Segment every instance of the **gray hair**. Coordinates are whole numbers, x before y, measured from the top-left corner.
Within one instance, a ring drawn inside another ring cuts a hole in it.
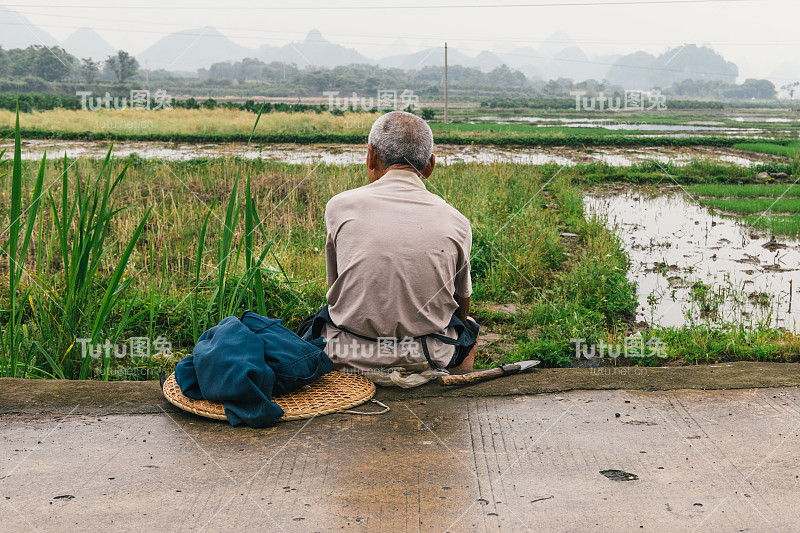
[[[393,111],[383,115],[376,120],[371,129],[368,139],[368,143],[373,146],[384,169],[397,164],[409,165],[419,172],[427,166],[433,151],[433,134],[427,122],[415,115],[407,112]]]

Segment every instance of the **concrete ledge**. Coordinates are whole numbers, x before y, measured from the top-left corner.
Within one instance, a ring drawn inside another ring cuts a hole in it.
[[[42,414],[110,415],[115,414],[146,414],[181,411],[164,398],[158,381],[121,381],[113,382],[66,380],[47,380],[0,378],[0,415],[9,414],[35,415]]]
[[[528,395],[564,392],[574,390],[643,390],[648,391],[684,389],[715,390],[785,387],[800,387],[800,363],[776,363],[734,362],[715,365],[702,365],[679,367],[624,367],[536,369],[522,374],[509,376],[464,387],[449,388],[433,383],[415,389],[381,388],[375,397],[388,400],[427,397],[466,397]]]
[[[400,400],[439,397],[488,397],[555,393],[576,390],[645,390],[649,391],[685,389],[712,390],[788,387],[800,387],[800,363],[772,363],[737,362],[715,365],[646,368],[640,367],[542,369],[459,388],[449,388],[433,383],[415,389],[379,388],[376,398],[382,400]],[[123,414],[145,414],[180,411],[165,400],[157,381],[139,382],[128,381],[118,382],[39,380],[0,378],[0,415],[13,414],[27,415],[58,414],[100,415]]]

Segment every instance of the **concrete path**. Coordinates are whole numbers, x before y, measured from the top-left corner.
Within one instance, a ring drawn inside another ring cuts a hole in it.
[[[675,369],[672,382],[678,390],[578,390],[529,395],[518,390],[546,381],[546,372],[496,381],[483,396],[478,387],[451,392],[432,385],[415,391],[379,391],[393,411],[381,416],[330,415],[259,430],[239,428],[176,411],[160,397],[156,384],[72,384],[0,380],[0,531],[411,531],[797,531],[800,523],[800,388],[790,387],[706,391],[682,389],[681,369]],[[768,383],[795,375],[795,366],[758,367]],[[717,373],[736,375],[742,365],[717,367]],[[72,385],[81,391],[70,396],[56,388]],[[595,374],[596,389],[613,378]]]

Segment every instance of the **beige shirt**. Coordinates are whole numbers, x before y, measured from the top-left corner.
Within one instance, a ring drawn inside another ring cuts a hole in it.
[[[454,296],[469,297],[472,291],[469,264],[472,237],[469,220],[440,197],[427,191],[422,180],[413,172],[393,169],[374,183],[336,195],[327,203],[325,217],[327,231],[326,254],[329,310],[333,323],[365,337],[402,339],[434,333],[455,337],[455,331],[447,326],[458,305]],[[426,362],[419,342],[408,340],[404,343],[372,343],[328,326],[322,333],[328,342],[328,353],[337,368],[363,369]],[[440,366],[448,365],[455,348],[434,339],[427,339],[432,359]]]

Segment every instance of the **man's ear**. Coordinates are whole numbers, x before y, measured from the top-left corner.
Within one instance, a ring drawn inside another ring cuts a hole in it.
[[[366,160],[368,170],[373,171],[378,168],[379,160],[377,152],[372,144],[368,144],[367,161]]]
[[[425,168],[420,173],[423,179],[427,179],[432,173],[435,166],[435,154],[431,154],[429,161]]]

